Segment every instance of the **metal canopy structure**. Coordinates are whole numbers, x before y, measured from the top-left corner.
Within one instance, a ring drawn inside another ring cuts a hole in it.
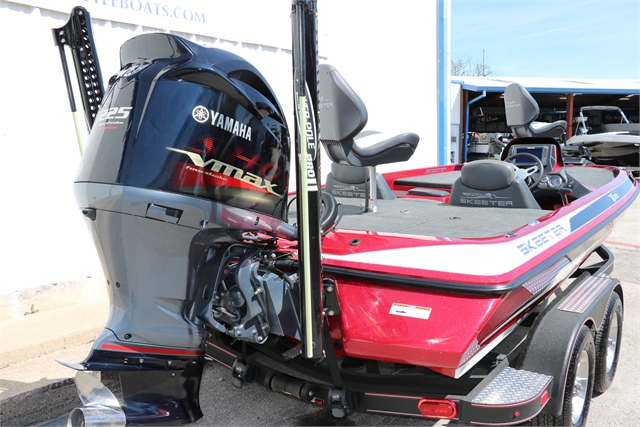
[[[620,107],[627,115],[631,121],[638,122],[638,111],[640,107],[640,80],[584,79],[477,76],[456,76],[451,78],[451,84],[460,84],[460,111],[461,123],[465,124],[463,132],[465,136],[461,138],[461,142],[466,141],[468,133],[510,132],[505,122],[503,92],[510,83],[518,83],[524,86],[532,95],[540,107],[540,121],[566,120],[568,122],[567,135],[573,134],[574,119],[578,114],[580,107],[592,105],[608,105]],[[461,147],[463,153],[465,148]]]
[[[614,105],[637,109],[640,103],[640,80],[579,79],[565,79],[518,77],[491,77],[464,76],[451,78],[451,84],[460,84],[463,90],[470,92],[468,99],[472,99],[486,91],[488,100],[479,103],[476,107],[485,105],[498,106],[503,106],[503,102],[500,97],[509,83],[518,83],[524,86],[534,97],[539,104],[541,111],[546,108],[565,109],[568,95],[574,95],[574,108],[587,105]],[[628,100],[620,99],[626,97],[630,98]]]
[[[511,83],[519,83],[525,87],[532,93],[572,93],[595,94],[640,94],[640,80],[588,79],[537,78],[525,77],[460,76],[451,78],[451,82],[461,84],[463,88],[470,91],[479,92],[485,91],[490,92],[504,91],[507,85]]]

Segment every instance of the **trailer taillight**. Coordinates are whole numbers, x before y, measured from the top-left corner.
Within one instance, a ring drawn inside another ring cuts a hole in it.
[[[442,399],[443,400],[430,399],[421,399],[418,404],[418,408],[420,412],[424,417],[444,419],[452,419],[456,417],[457,413],[457,407],[453,401]]]
[[[549,390],[545,391],[541,398],[541,406],[544,407],[544,406],[547,402],[549,399]]]

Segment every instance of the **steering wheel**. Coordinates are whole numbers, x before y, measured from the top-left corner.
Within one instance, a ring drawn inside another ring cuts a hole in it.
[[[509,162],[519,169],[519,171],[523,171],[525,174],[524,178],[528,186],[531,190],[537,187],[541,181],[544,174],[544,168],[542,163],[540,159],[536,156],[532,154],[528,153],[517,153],[508,157],[503,161]],[[521,168],[511,161],[521,157],[525,157],[534,160],[537,164],[528,168]],[[538,173],[537,177],[533,176]]]

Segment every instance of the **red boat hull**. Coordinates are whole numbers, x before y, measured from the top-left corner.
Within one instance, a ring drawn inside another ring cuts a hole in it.
[[[340,339],[345,354],[353,357],[424,366],[448,376],[458,377],[468,370],[475,361],[497,345],[537,302],[544,298],[574,272],[593,250],[603,243],[613,226],[613,219],[622,211],[619,206],[632,202],[638,185],[623,173],[618,173],[612,182],[567,206],[542,216],[536,221],[515,230],[512,237],[500,236],[473,239],[414,236],[345,229],[336,230],[325,237],[323,243],[324,268],[335,281],[341,310],[340,332],[333,331]]]

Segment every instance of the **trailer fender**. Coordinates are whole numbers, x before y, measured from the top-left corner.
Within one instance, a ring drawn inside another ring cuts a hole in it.
[[[622,298],[622,291],[619,280],[610,277],[604,274],[590,275],[584,272],[571,286],[565,294],[540,314],[534,323],[527,345],[521,357],[521,369],[551,376],[555,379],[552,385],[550,399],[543,411],[556,416],[561,415],[565,385],[569,366],[569,362],[579,331],[583,325],[589,326],[594,334],[601,328],[611,292],[617,292]]]

